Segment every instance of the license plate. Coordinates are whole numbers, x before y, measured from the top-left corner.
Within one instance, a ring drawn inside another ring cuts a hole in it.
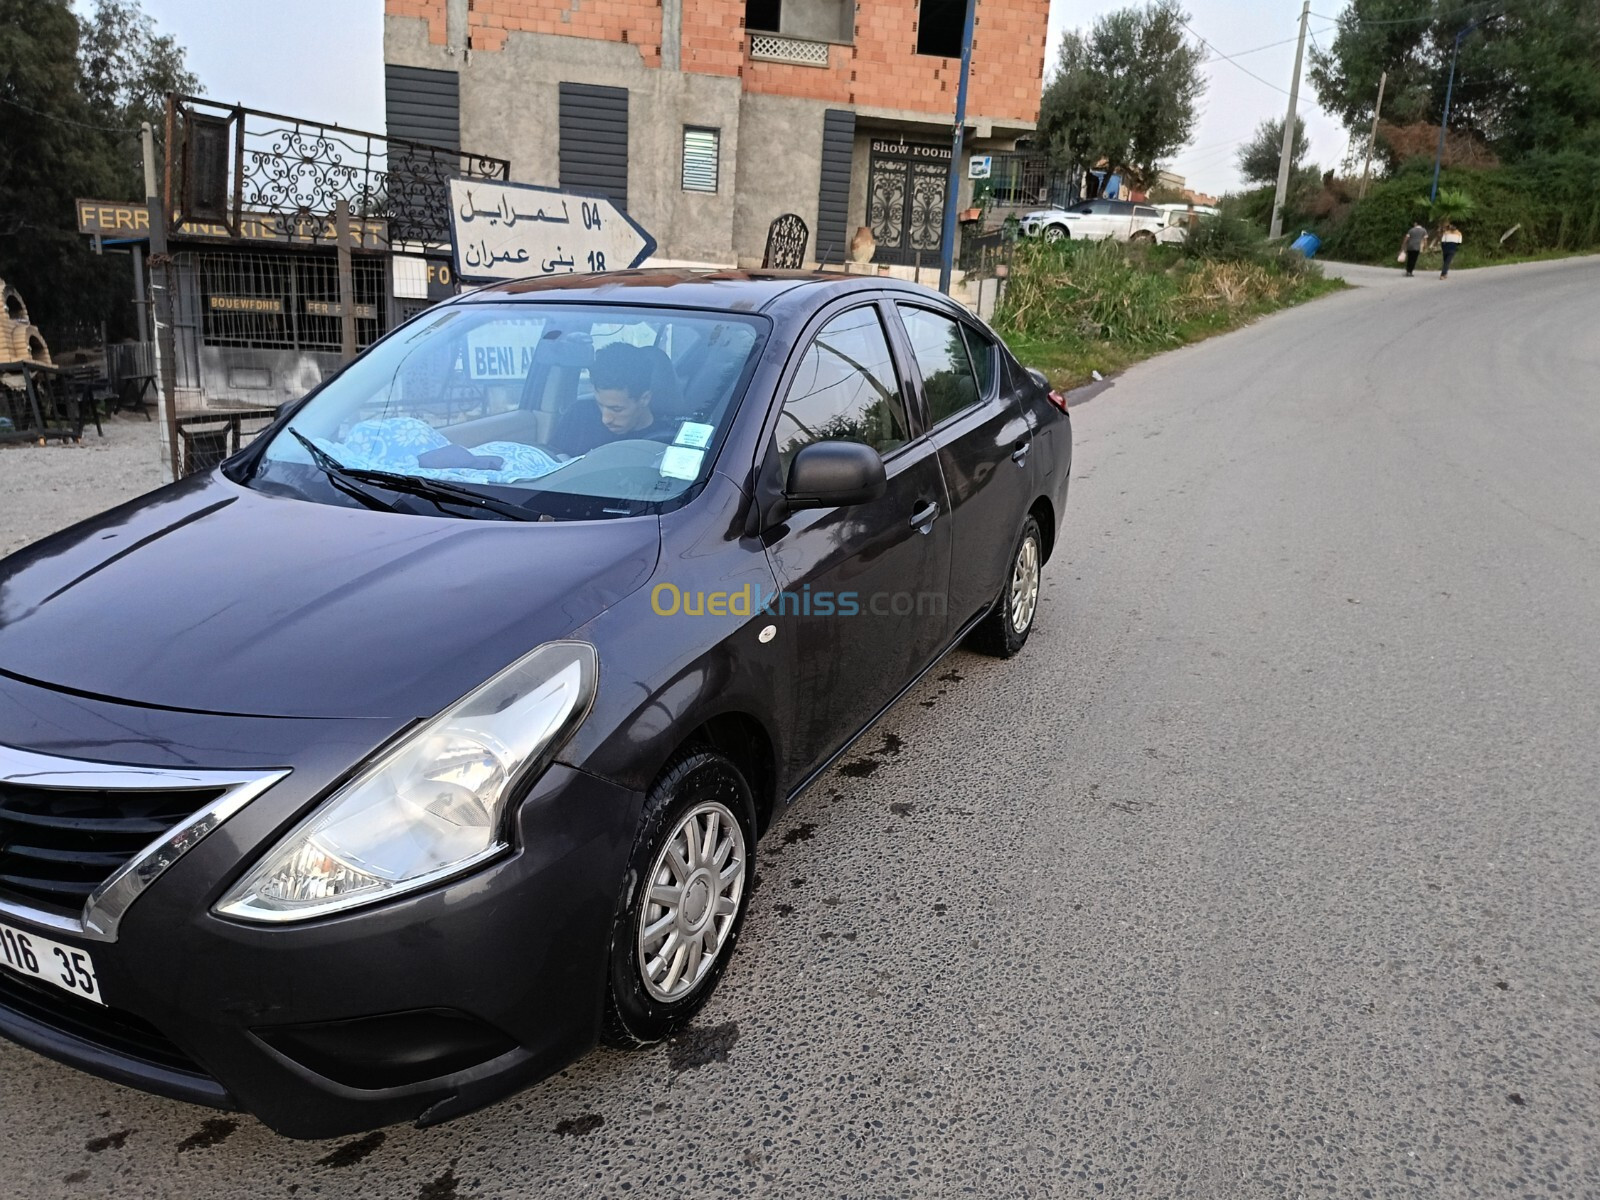
[[[56,986],[75,995],[103,1004],[92,959],[86,951],[53,941],[0,923],[0,965],[21,974]]]

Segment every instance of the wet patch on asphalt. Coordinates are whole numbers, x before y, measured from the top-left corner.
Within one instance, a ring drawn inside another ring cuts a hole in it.
[[[584,1137],[605,1125],[604,1117],[597,1113],[588,1113],[575,1118],[564,1119],[557,1123],[553,1132],[562,1137]]]
[[[376,1131],[357,1139],[344,1143],[330,1153],[317,1161],[317,1165],[336,1168],[346,1168],[362,1162],[379,1148],[386,1141],[386,1134],[381,1131]]]
[[[85,1144],[85,1149],[90,1152],[97,1153],[110,1149],[121,1149],[129,1136],[137,1130],[131,1129],[124,1129],[114,1133],[90,1139]]]
[[[715,1062],[726,1062],[730,1051],[740,1038],[737,1022],[726,1023],[703,1027],[691,1027],[669,1041],[667,1047],[669,1065],[674,1072],[679,1074]]]
[[[181,1154],[196,1149],[205,1149],[221,1144],[239,1128],[239,1121],[230,1119],[209,1119],[203,1122],[200,1129],[180,1142],[177,1147],[177,1152]]]

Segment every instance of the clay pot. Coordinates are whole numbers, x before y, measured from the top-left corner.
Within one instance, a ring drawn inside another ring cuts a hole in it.
[[[860,226],[849,244],[849,258],[852,263],[863,264],[870,262],[876,250],[876,241],[869,226]]]

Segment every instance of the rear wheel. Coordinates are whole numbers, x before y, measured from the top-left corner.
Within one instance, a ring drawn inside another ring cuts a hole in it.
[[[968,641],[972,649],[997,657],[1008,658],[1019,652],[1030,634],[1037,612],[1043,557],[1042,535],[1036,519],[1030,514],[1026,519],[1011,560],[1011,567],[994,608],[974,630]]]
[[[1136,244],[1146,245],[1154,244],[1156,240],[1155,234],[1148,230],[1141,230],[1132,234],[1130,241]]]
[[[608,996],[602,1038],[613,1046],[628,1048],[654,1043],[684,1027],[709,998],[732,953],[746,913],[755,838],[754,805],[748,783],[731,760],[709,749],[691,749],[674,757],[648,795],[628,877],[613,926]]]

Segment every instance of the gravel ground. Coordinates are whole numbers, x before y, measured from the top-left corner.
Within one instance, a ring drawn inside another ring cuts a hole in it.
[[[81,444],[0,446],[0,558],[39,538],[160,486],[163,481],[159,424],[128,413],[103,420],[104,438],[89,428]]]

